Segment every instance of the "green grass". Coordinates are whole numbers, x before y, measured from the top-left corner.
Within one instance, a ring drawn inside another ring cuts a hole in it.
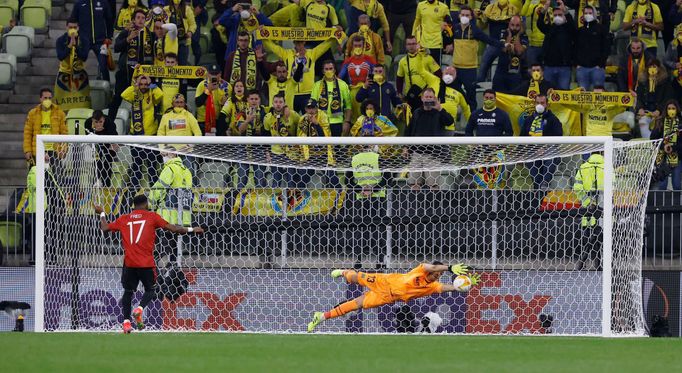
[[[190,371],[194,373],[221,372],[427,372],[442,369],[448,372],[642,372],[678,372],[682,364],[682,339],[618,339],[555,337],[424,336],[414,335],[383,336],[379,335],[269,335],[247,334],[167,333],[111,334],[63,333],[59,334],[1,333],[0,338],[0,365],[5,372],[60,371],[119,372]]]

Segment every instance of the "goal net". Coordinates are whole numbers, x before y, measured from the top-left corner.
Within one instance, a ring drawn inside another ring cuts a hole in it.
[[[318,332],[392,333],[421,331],[428,312],[437,313],[443,322],[430,328],[435,332],[478,334],[643,335],[641,280],[644,209],[658,143],[647,141],[618,142],[598,137],[526,138],[327,138],[38,136],[37,194],[36,331],[119,330],[121,323],[121,274],[123,255],[119,233],[103,234],[92,204],[103,205],[109,221],[131,211],[133,196],[145,193],[153,209],[173,224],[204,226],[207,234],[176,236],[158,231],[155,255],[157,266],[156,299],[144,310],[147,330],[176,330],[279,332],[304,332],[314,311],[325,311],[368,290],[329,275],[334,268],[354,269],[361,272],[406,273],[422,262],[467,263],[483,280],[468,292],[443,293],[368,309],[324,322]],[[143,295],[141,285],[133,299],[134,307]],[[447,273],[439,281],[453,281]]]

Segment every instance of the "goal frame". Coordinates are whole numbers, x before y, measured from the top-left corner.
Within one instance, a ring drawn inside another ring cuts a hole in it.
[[[609,136],[541,137],[355,137],[221,137],[207,136],[203,137],[185,136],[98,136],[94,137],[78,135],[36,135],[36,195],[35,199],[36,209],[35,248],[35,298],[34,302],[35,332],[45,332],[45,192],[45,143],[60,143],[83,144],[95,142],[105,144],[164,144],[173,143],[196,144],[271,145],[478,145],[570,144],[594,144],[603,145],[604,153],[603,228],[602,267],[602,304],[601,337],[614,337],[611,329],[612,297],[612,254],[613,194],[613,172],[614,140]]]

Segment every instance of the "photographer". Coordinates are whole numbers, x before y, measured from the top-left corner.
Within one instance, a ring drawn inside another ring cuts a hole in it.
[[[406,131],[406,136],[448,136],[446,128],[453,123],[454,119],[447,111],[442,108],[441,103],[437,100],[435,92],[432,88],[425,88],[421,94],[422,107],[416,110],[413,115]],[[413,149],[404,148],[403,153],[404,156],[411,156],[411,160],[409,166],[410,169],[428,169],[440,163],[449,157],[449,149],[446,147],[428,147],[428,149],[413,148]],[[439,189],[440,172],[411,172],[408,176],[408,184],[415,190],[421,189],[421,185],[428,185],[432,189]]]

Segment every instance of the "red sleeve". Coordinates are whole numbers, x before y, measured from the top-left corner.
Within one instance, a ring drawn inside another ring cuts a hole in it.
[[[165,219],[158,214],[156,213],[154,213],[155,224],[155,228],[162,228],[169,224]]]
[[[123,227],[125,225],[124,221],[125,215],[123,215],[119,217],[119,218],[112,222],[108,224],[108,227],[110,231],[120,231]]]

